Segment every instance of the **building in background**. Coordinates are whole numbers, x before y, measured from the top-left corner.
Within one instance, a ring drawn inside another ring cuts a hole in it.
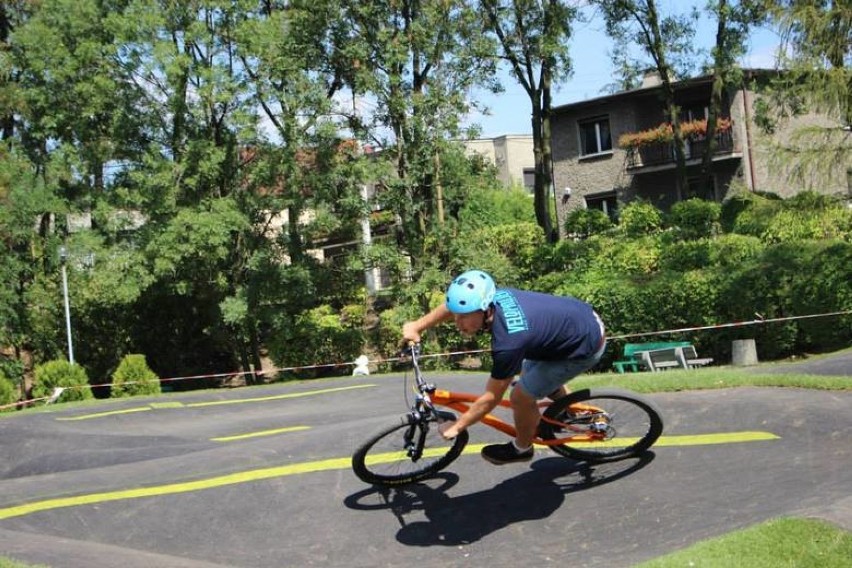
[[[846,195],[847,183],[843,175],[820,180],[796,180],[773,160],[768,142],[787,139],[795,129],[808,124],[830,124],[825,116],[811,115],[799,117],[779,128],[770,136],[762,132],[755,124],[755,103],[761,96],[745,86],[724,93],[720,120],[716,135],[717,146],[712,159],[712,184],[701,184],[700,169],[706,141],[702,135],[711,99],[712,76],[703,76],[674,83],[676,102],[681,110],[680,120],[691,128],[686,145],[688,187],[677,189],[673,142],[655,139],[654,133],[667,124],[659,77],[649,73],[639,88],[570,104],[554,107],[552,116],[554,179],[557,195],[561,195],[560,220],[573,208],[596,208],[616,217],[619,205],[642,198],[663,209],[669,209],[675,202],[694,197],[722,202],[740,187],[750,191],[770,192],[786,198],[807,189],[825,194]],[[744,70],[744,85],[769,79],[774,72],[761,70]],[[633,138],[633,143],[620,146],[618,140],[625,136]]]
[[[534,168],[533,139],[532,135],[503,135],[498,137],[469,140],[464,143],[468,155],[478,154],[497,168],[498,179],[507,187],[525,187],[531,194],[534,184]]]

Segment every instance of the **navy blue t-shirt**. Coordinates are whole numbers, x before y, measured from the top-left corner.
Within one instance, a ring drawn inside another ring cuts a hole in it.
[[[577,299],[509,288],[502,288],[497,290],[494,300],[495,312],[491,330],[492,334],[491,346],[493,361],[491,376],[498,379],[515,377],[521,370],[523,360],[556,360],[587,357],[595,353],[599,347],[602,338],[599,324],[590,305]]]

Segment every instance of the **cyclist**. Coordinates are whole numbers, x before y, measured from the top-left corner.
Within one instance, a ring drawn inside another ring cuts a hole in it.
[[[516,376],[522,375],[510,394],[517,437],[508,443],[484,446],[481,453],[484,459],[496,465],[532,460],[534,452],[532,443],[540,417],[536,400],[548,397],[555,399],[567,394],[563,383],[596,365],[603,354],[606,342],[603,322],[590,305],[577,299],[511,288],[497,288],[491,276],[480,270],[469,270],[453,279],[447,290],[445,302],[417,320],[404,323],[402,330],[405,341],[419,342],[421,333],[434,326],[453,320],[459,332],[471,336],[483,331],[491,334],[492,369],[484,392],[457,421],[441,424],[441,433],[448,440],[477,422],[495,408]]]

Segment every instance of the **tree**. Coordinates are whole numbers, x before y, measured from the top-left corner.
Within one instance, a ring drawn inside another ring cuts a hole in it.
[[[769,91],[771,103],[760,108],[758,119],[764,130],[772,131],[779,122],[807,111],[821,113],[829,117],[831,123],[798,128],[788,142],[776,143],[774,150],[777,163],[797,178],[823,181],[845,176],[848,190],[852,192],[852,92],[852,11],[848,0],[784,0],[777,2],[765,2],[771,17],[781,34],[782,42],[779,50],[781,73]]]
[[[559,239],[558,223],[554,224],[550,214],[549,200],[553,193],[551,117],[552,102],[551,91],[554,83],[566,78],[572,72],[567,42],[571,34],[571,24],[578,14],[575,8],[560,0],[547,0],[543,2],[528,0],[510,2],[497,0],[481,0],[487,16],[489,30],[497,36],[502,49],[502,57],[508,63],[513,75],[526,92],[530,100],[535,165],[534,204],[536,219],[550,243]]]
[[[607,30],[617,45],[636,45],[651,61],[662,82],[662,96],[667,120],[672,128],[676,167],[676,188],[678,199],[682,199],[688,185],[684,140],[680,127],[680,110],[675,101],[674,82],[688,75],[692,65],[694,23],[697,18],[697,11],[684,15],[660,16],[656,0],[595,0],[594,4],[601,9],[606,21]],[[638,67],[637,63],[623,64],[616,62],[620,66],[628,69]],[[636,56],[628,52],[617,50],[617,54],[630,58]]]
[[[745,44],[751,26],[760,23],[765,18],[765,12],[760,5],[761,0],[716,0],[708,3],[707,10],[715,15],[717,24],[714,46],[712,50],[712,86],[705,138],[707,142],[703,154],[700,174],[702,187],[712,187],[713,182],[712,171],[712,159],[718,145],[715,134],[722,107],[723,94],[730,85],[740,83],[743,79],[741,71],[737,64],[738,57],[745,53]]]
[[[466,96],[473,87],[488,83],[494,74],[493,48],[481,32],[481,25],[473,6],[462,0],[435,2],[416,0],[362,2],[358,0],[346,0],[343,4],[345,11],[345,29],[337,37],[337,58],[351,70],[344,76],[353,96],[375,101],[375,112],[350,112],[349,124],[357,136],[382,148],[380,158],[386,155],[394,165],[395,177],[384,180],[383,204],[398,212],[401,225],[399,240],[419,271],[427,235],[444,223],[444,191],[441,158],[448,140],[459,139],[463,134],[461,120],[471,110]]]
[[[33,220],[46,220],[63,209],[62,204],[14,144],[3,144],[0,148],[0,270],[0,345],[4,352],[0,359],[0,372],[22,385],[22,396],[27,394],[27,378],[32,369],[32,354],[37,351],[40,356],[49,357],[60,354],[59,339],[54,332],[62,326],[51,325],[45,327],[39,325],[40,318],[46,317],[57,323],[59,316],[58,287],[54,287],[53,301],[44,302],[45,298],[39,291],[50,282],[44,275],[56,266],[56,239],[50,235],[45,224],[34,225]]]

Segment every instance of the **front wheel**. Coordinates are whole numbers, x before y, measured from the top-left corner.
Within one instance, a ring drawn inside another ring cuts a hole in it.
[[[463,431],[453,440],[445,440],[438,430],[438,418],[442,421],[455,420],[455,414],[437,410],[435,418],[417,419],[411,414],[404,415],[399,422],[378,432],[355,450],[352,459],[352,467],[355,474],[364,482],[377,485],[390,486],[412,483],[431,477],[446,467],[460,455],[469,438],[468,431]]]
[[[663,422],[659,410],[648,400],[633,392],[615,389],[584,389],[570,394],[552,403],[544,412],[539,435],[546,440],[565,440],[566,443],[548,446],[555,452],[569,458],[592,462],[607,462],[637,456],[652,446],[662,434]]]

